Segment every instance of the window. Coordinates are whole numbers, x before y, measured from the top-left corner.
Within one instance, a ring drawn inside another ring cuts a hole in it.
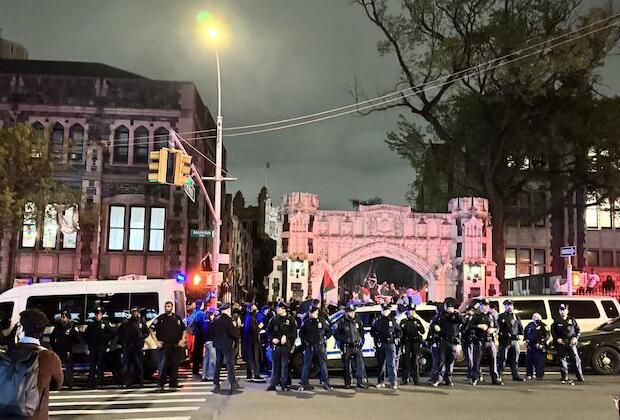
[[[147,320],[155,319],[159,314],[159,299],[157,293],[132,293],[130,296],[130,303],[129,307],[138,306]]]
[[[36,244],[37,232],[36,222],[35,217],[35,208],[34,203],[26,203],[24,211],[24,219],[22,227],[22,235],[21,246],[24,248],[34,248]]]
[[[11,320],[14,306],[14,302],[2,302],[0,305],[0,332],[3,330],[9,329],[11,325]]]
[[[462,244],[461,242],[457,242],[456,247],[456,256],[457,258],[462,257]]]
[[[530,275],[531,253],[529,249],[519,249],[517,253],[518,257],[517,270],[517,276],[521,277],[522,276],[526,276]]]
[[[600,313],[595,302],[587,300],[572,300],[568,302],[569,310],[569,315],[579,319],[600,318]],[[567,302],[560,300],[550,300],[549,303],[551,312],[553,317],[559,317],[559,305]]]
[[[94,309],[99,306],[103,308],[104,314],[111,322],[118,323],[129,317],[130,313],[129,293],[111,293],[109,294],[103,293],[101,294],[90,294],[87,296],[86,313],[86,319],[94,318]]]
[[[164,251],[164,237],[165,215],[165,208],[151,208],[150,217],[150,228],[149,247],[149,251]]]
[[[546,273],[546,266],[545,262],[546,258],[546,253],[544,249],[534,249],[534,255],[532,271],[533,275]]]
[[[311,232],[313,231],[314,219],[315,218],[312,214],[311,216],[310,214],[309,219],[308,231]]]
[[[587,265],[590,267],[598,267],[599,265],[598,250],[587,250],[586,253],[587,261]]]
[[[457,235],[457,236],[461,237],[463,233],[462,230],[462,226],[461,219],[456,219]]]
[[[164,128],[158,128],[155,132],[154,134],[153,151],[158,151],[162,148],[167,146],[169,141],[168,136],[168,130]]]
[[[71,161],[78,162],[82,161],[83,156],[84,142],[84,128],[79,124],[75,124],[70,128],[69,135],[70,140],[69,159]]]
[[[282,252],[284,253],[288,253],[288,240],[287,238],[283,238],[282,241]]]
[[[54,205],[47,205],[45,210],[43,227],[42,244],[42,248],[56,248],[56,240],[58,231],[57,216],[57,212]]]
[[[129,251],[143,251],[144,249],[145,218],[145,207],[131,207],[130,212],[129,241]]]
[[[615,303],[611,300],[602,300],[601,303],[605,312],[606,316],[610,318],[615,318],[619,316],[620,315],[617,308]]]
[[[125,215],[125,207],[121,206],[110,206],[109,229],[108,250],[113,251],[122,251],[124,248],[124,237]]]
[[[607,229],[612,228],[612,216],[610,204],[609,199],[604,199],[601,203],[598,210],[599,222],[600,228]]]
[[[71,318],[74,320],[84,320],[84,312],[86,295],[82,294],[77,294],[75,295],[63,295],[41,296],[32,296],[28,298],[26,305],[26,309],[30,309],[33,308],[41,310],[47,317],[50,322],[60,319],[60,313],[64,310],[68,310],[71,314]]]
[[[113,154],[113,163],[128,163],[129,138],[129,130],[124,126],[120,126],[114,131]]]
[[[288,215],[286,213],[283,218],[283,232],[288,232],[290,228],[289,219]]]
[[[436,310],[431,310],[427,309],[425,310],[417,310],[416,313],[418,316],[428,323],[433,319],[436,314]]]
[[[357,315],[365,328],[370,328],[375,320],[378,314],[378,312],[358,312]]]
[[[44,135],[44,131],[45,131],[43,124],[40,123],[40,122],[36,122],[32,124],[32,127],[35,131],[37,136],[41,137],[41,139]]]
[[[308,252],[309,254],[313,254],[314,253],[313,248],[313,239],[308,239]]]
[[[516,262],[517,262],[516,253],[516,249],[507,248],[505,251],[505,278],[513,278],[517,277]]]
[[[531,319],[534,313],[539,313],[543,319],[547,318],[547,315],[544,301],[540,300],[515,300],[514,302],[515,310],[522,320]]]
[[[592,229],[598,229],[598,210],[596,204],[596,197],[592,196],[593,195],[588,195],[586,202],[586,224],[587,228]]]
[[[606,267],[613,267],[613,251],[607,251],[603,250],[601,253],[601,266]]]
[[[150,135],[149,130],[145,127],[142,126],[135,130],[134,134],[133,145],[134,149],[133,162],[136,163],[148,163],[148,146]]]
[[[60,123],[56,123],[52,128],[50,135],[50,152],[53,157],[59,157],[62,153],[64,137],[64,127]]]
[[[614,223],[613,221],[615,229],[616,228],[620,228],[620,198],[614,201],[614,217],[613,215]]]
[[[63,233],[62,246],[63,249],[75,249],[77,240],[77,231],[71,233]],[[73,225],[74,207],[69,207],[64,213],[63,217],[64,221],[67,225]]]

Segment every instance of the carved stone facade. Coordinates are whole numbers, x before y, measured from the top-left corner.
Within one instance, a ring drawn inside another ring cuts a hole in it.
[[[450,200],[447,213],[415,213],[408,207],[388,205],[359,206],[358,211],[341,211],[319,210],[319,195],[295,192],[284,196],[280,212],[281,234],[278,240],[274,269],[270,278],[269,297],[300,298],[319,295],[323,275],[327,271],[336,285],[336,289],[328,292],[327,299],[337,301],[339,279],[357,265],[374,258],[387,257],[407,265],[421,276],[427,284],[429,299],[438,300],[450,296],[461,298],[479,295],[494,295],[499,290],[491,254],[491,227],[487,200],[479,198],[461,198]]]

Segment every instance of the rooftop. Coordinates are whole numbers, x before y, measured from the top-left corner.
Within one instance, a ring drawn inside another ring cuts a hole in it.
[[[37,60],[0,59],[0,73],[11,74],[27,74],[57,76],[89,77],[102,78],[133,79],[147,79],[146,77],[104,64],[100,63],[65,61]]]

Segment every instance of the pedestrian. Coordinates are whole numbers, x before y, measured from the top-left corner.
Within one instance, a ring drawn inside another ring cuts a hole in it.
[[[313,361],[315,357],[319,364],[319,378],[323,384],[324,389],[330,391],[332,388],[329,383],[327,363],[326,341],[331,335],[331,330],[328,322],[320,317],[320,311],[318,306],[311,306],[308,310],[308,314],[299,332],[300,339],[303,347],[303,365],[300,383],[300,389],[305,390],[310,390],[314,388],[309,384],[310,369]]]
[[[392,312],[389,304],[381,304],[381,315],[373,324],[371,328],[371,334],[375,343],[375,353],[380,371],[378,377],[377,388],[386,388],[384,381],[386,375],[390,386],[393,390],[398,390],[397,365],[397,355],[396,346],[400,336],[400,327],[391,314]]]
[[[89,358],[89,375],[88,379],[89,387],[94,388],[103,388],[105,354],[111,338],[114,333],[114,329],[108,320],[103,318],[103,309],[97,306],[94,310],[94,318],[88,322],[85,333],[85,340],[88,346]]]
[[[406,317],[401,321],[400,325],[402,332],[402,337],[401,341],[402,353],[401,357],[404,361],[403,379],[402,382],[404,386],[411,380],[417,386],[419,382],[419,361],[423,337],[425,330],[421,320],[416,316],[415,305],[410,305],[406,307]]]
[[[137,382],[141,389],[144,385],[144,356],[143,349],[145,340],[149,335],[149,330],[146,321],[141,315],[139,307],[135,306],[131,308],[131,316],[120,326],[118,335],[123,348],[123,364],[125,387],[129,388],[131,384]]]
[[[272,345],[273,363],[272,373],[269,386],[267,387],[267,391],[274,391],[279,384],[283,392],[290,389],[289,384],[289,359],[292,346],[297,336],[297,327],[295,318],[288,314],[288,307],[284,302],[280,302],[276,307],[276,315],[270,322],[267,328],[267,333],[269,341]]]
[[[595,269],[591,269],[591,271],[589,275],[588,276],[586,293],[593,293],[596,286],[599,282],[600,280],[600,276],[593,270]]]
[[[206,310],[206,316],[204,326],[205,344],[204,349],[203,372],[201,382],[213,382],[215,370],[216,358],[216,351],[213,342],[215,336],[214,333],[213,323],[216,317],[217,309],[213,307],[211,307]]]
[[[63,377],[61,361],[58,355],[53,352],[42,347],[40,341],[48,324],[48,320],[45,314],[37,309],[28,309],[20,314],[20,324],[23,329],[23,335],[18,342],[8,348],[6,352],[0,352],[0,416],[14,418],[25,418],[33,420],[43,420],[49,418],[49,399],[50,391],[56,391],[61,389],[63,382]],[[36,387],[36,392],[25,392]]]
[[[261,351],[259,334],[260,332],[259,323],[257,319],[257,308],[256,304],[252,303],[246,305],[246,313],[243,324],[242,347],[246,364],[247,381],[264,382],[264,380],[260,374],[260,357]]]
[[[520,353],[520,348],[519,341],[523,339],[524,332],[520,316],[514,312],[514,304],[512,300],[506,299],[503,303],[505,311],[498,316],[499,334],[498,371],[500,378],[503,378],[503,372],[507,362],[510,360],[510,366],[513,381],[523,382],[525,379],[520,376],[518,370],[518,364]]]
[[[363,389],[368,389],[365,378],[365,367],[363,358],[362,349],[365,339],[363,324],[356,314],[356,307],[352,304],[345,306],[345,313],[337,322],[334,334],[342,355],[344,382],[345,388],[352,388],[352,368],[354,363],[355,369],[355,375],[357,382],[357,387]]]
[[[239,330],[235,322],[231,316],[232,310],[230,305],[226,303],[222,303],[219,308],[219,314],[212,323],[214,336],[212,341],[216,351],[216,362],[213,380],[214,384],[213,392],[220,392],[220,379],[219,375],[223,364],[226,364],[228,380],[230,386],[229,393],[231,395],[241,388],[235,378],[235,365],[236,353],[234,353],[235,345],[239,338]]]
[[[476,386],[479,382],[481,361],[485,354],[488,356],[489,364],[489,370],[493,385],[504,385],[499,377],[497,369],[497,348],[495,344],[495,335],[498,331],[497,321],[490,312],[490,302],[487,298],[480,301],[479,312],[473,316],[469,327],[475,334],[472,349],[473,353],[472,355],[474,364],[471,372],[472,376],[471,384]]]
[[[554,345],[557,351],[557,355],[560,361],[561,382],[566,383],[573,384],[569,377],[569,363],[568,359],[571,359],[578,382],[585,382],[582,369],[581,360],[577,349],[577,345],[580,335],[580,328],[575,318],[569,315],[569,305],[560,303],[559,310],[560,317],[556,319],[552,325],[551,329]]]
[[[164,305],[164,313],[159,315],[153,322],[150,327],[153,338],[159,351],[159,362],[158,369],[159,373],[158,386],[158,391],[163,391],[167,379],[171,389],[183,388],[178,382],[178,372],[181,355],[180,353],[185,344],[186,327],[182,318],[173,312],[174,305],[171,301],[167,301]]]
[[[192,373],[196,378],[200,373],[200,368],[204,357],[203,353],[204,345],[206,340],[204,336],[204,330],[205,314],[203,310],[203,304],[202,300],[196,300],[194,306],[194,310],[187,320],[187,332],[194,337],[191,359],[192,367]]]
[[[602,288],[603,292],[608,293],[613,293],[615,290],[615,284],[613,279],[611,275],[607,275],[605,280],[602,284]]]
[[[50,343],[53,350],[60,358],[64,366],[64,382],[69,390],[73,389],[74,369],[73,347],[78,341],[78,332],[77,327],[72,320],[69,310],[63,310],[60,315],[59,323],[57,322],[50,336]]]
[[[444,302],[444,308],[439,318],[433,327],[434,331],[438,334],[439,338],[438,354],[439,358],[435,372],[435,376],[431,378],[433,387],[437,387],[442,382],[438,375],[443,372],[443,380],[446,386],[454,386],[452,378],[456,356],[457,346],[460,341],[460,328],[464,321],[456,308],[457,304],[456,300],[452,298],[446,298]]]
[[[546,358],[547,343],[549,337],[549,333],[539,313],[534,313],[532,317],[532,321],[524,328],[524,339],[527,346],[526,361],[526,379],[531,380],[534,376],[534,372],[538,380],[544,379],[544,373]]]

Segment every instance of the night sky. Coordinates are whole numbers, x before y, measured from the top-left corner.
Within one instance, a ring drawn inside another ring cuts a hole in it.
[[[224,127],[231,127],[284,119],[346,105],[355,102],[349,90],[356,78],[369,96],[377,96],[392,86],[397,78],[396,60],[394,56],[379,57],[375,46],[381,35],[364,15],[362,9],[346,0],[230,0],[226,1],[152,0],[0,0],[0,26],[3,30],[3,37],[24,44],[33,59],[88,61],[107,63],[154,79],[192,81],[196,83],[205,102],[215,115],[216,87],[214,50],[197,39],[194,30],[195,14],[204,9],[217,13],[227,24],[229,38],[221,50]],[[319,194],[323,209],[350,209],[349,199],[379,196],[392,204],[406,204],[404,196],[412,179],[411,168],[384,144],[385,133],[395,127],[397,111],[364,116],[354,115],[275,132],[224,139],[230,175],[240,179],[227,187],[229,192],[241,189],[249,203],[255,202],[261,185],[266,184],[277,204],[286,192],[305,191]],[[620,91],[620,59],[612,57],[603,72],[608,93]]]

